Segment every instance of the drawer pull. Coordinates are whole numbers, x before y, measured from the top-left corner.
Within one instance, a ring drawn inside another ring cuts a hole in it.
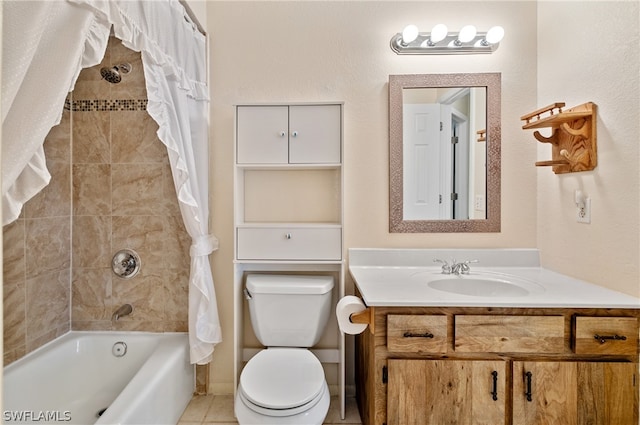
[[[615,335],[607,336],[601,336],[597,334],[595,334],[593,338],[597,340],[602,344],[603,344],[608,340],[617,340],[624,341],[627,339],[626,336]]]
[[[492,399],[495,401],[499,400],[498,399],[497,388],[498,377],[498,373],[497,371],[493,371],[491,374],[493,379],[493,386],[491,394],[492,394]]]
[[[529,371],[525,373],[526,381],[526,390],[525,394],[527,401],[532,402],[532,373]]]
[[[285,236],[286,239],[288,240],[292,239],[292,234],[290,233],[286,233]]]
[[[424,333],[412,333],[407,331],[402,335],[406,338],[434,338],[434,336],[433,334],[428,332]]]

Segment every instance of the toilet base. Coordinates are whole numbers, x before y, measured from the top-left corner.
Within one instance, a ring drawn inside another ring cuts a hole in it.
[[[273,416],[261,415],[253,410],[244,403],[240,396],[240,389],[237,393],[234,404],[234,408],[237,420],[240,425],[321,425],[326,417],[329,409],[330,401],[330,395],[326,380],[324,383],[323,394],[316,404],[304,412],[289,416]]]

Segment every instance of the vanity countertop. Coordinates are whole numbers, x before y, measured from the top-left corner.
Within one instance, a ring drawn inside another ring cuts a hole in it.
[[[425,307],[500,307],[523,308],[623,308],[640,309],[640,299],[540,267],[537,250],[408,250],[349,249],[350,263],[349,270],[364,302],[368,306],[406,307],[410,306]],[[467,279],[476,277],[520,282],[531,290],[525,295],[484,294],[466,295],[432,288],[428,281],[440,278],[449,279],[441,285],[446,287],[450,280],[454,285],[457,279]],[[460,261],[479,259],[479,264],[471,264],[471,272],[468,276],[441,275],[441,267],[432,261],[436,258],[447,260],[454,258]]]

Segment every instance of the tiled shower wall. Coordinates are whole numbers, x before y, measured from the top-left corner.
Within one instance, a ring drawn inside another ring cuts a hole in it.
[[[108,330],[187,331],[187,300],[190,239],[184,228],[172,179],[166,148],[156,137],[157,125],[146,112],[146,94],[143,70],[140,54],[127,49],[114,37],[101,65],[82,71],[73,93],[73,145],[72,184],[73,188],[72,297],[72,330]],[[134,249],[140,256],[142,265],[139,274],[129,279],[118,278],[111,270],[111,259],[117,251],[125,248]],[[133,69],[116,85],[101,79],[100,68],[130,63]],[[113,312],[126,302],[133,306],[133,314],[115,322],[111,320]]]
[[[187,331],[189,253],[190,239],[184,228],[172,180],[166,149],[156,136],[157,125],[146,112],[146,92],[140,54],[127,49],[112,37],[103,64],[83,70],[67,105],[62,123],[51,131],[45,144],[48,165],[53,176],[49,186],[26,205],[20,219],[4,228],[4,357],[5,365],[69,330],[112,330]],[[133,249],[140,255],[142,266],[137,276],[121,280],[111,272],[111,259],[115,252],[125,248]],[[117,84],[110,84],[101,78],[100,68],[129,62],[134,69]],[[133,313],[115,322],[111,321],[112,313],[125,302],[133,305]]]

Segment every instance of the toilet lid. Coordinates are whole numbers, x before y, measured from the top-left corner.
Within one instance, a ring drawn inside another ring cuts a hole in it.
[[[308,349],[296,348],[268,348],[260,352],[252,358],[243,369],[240,379],[240,386],[246,398],[254,404],[270,409],[291,409],[309,403],[322,391],[324,380],[324,370],[319,360]]]

